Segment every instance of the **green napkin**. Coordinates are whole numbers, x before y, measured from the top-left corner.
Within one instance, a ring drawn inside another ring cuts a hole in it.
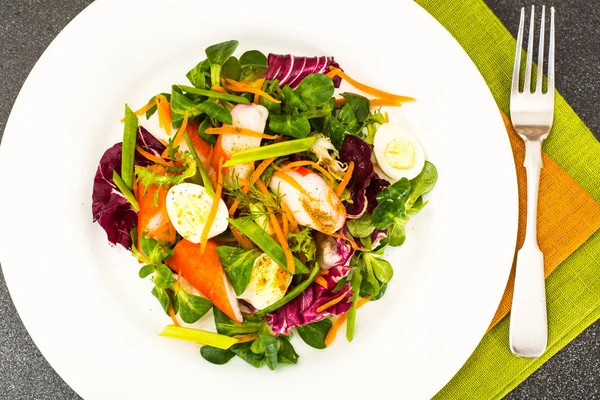
[[[600,231],[597,231],[546,279],[549,327],[549,339],[547,352],[539,359],[523,359],[513,356],[508,347],[508,317],[496,325],[485,337],[457,375],[436,395],[436,399],[493,399],[503,397],[592,323],[600,318],[600,274],[597,267],[600,263]],[[486,81],[500,108],[508,115],[511,80],[515,48],[515,39],[482,0],[415,0],[432,15],[454,36],[474,62]],[[563,98],[556,92],[556,104],[553,130],[544,144],[544,150],[583,187],[600,202],[600,187],[597,174],[600,169],[600,144]],[[560,25],[560,8],[556,13],[556,23]]]

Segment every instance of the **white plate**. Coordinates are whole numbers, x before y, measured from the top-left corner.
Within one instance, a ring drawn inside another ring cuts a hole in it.
[[[248,399],[262,399],[268,393],[289,398],[390,398],[426,399],[432,396],[456,373],[479,342],[491,320],[504,290],[513,256],[517,224],[517,190],[513,157],[499,112],[484,81],[464,51],[436,21],[412,1],[371,0],[362,7],[319,0],[296,2],[230,0],[222,4],[201,5],[194,1],[133,1],[98,0],[85,10],[52,43],[32,71],[15,104],[0,149],[0,180],[4,189],[0,201],[0,256],[7,284],[23,322],[46,358],[71,387],[86,399],[125,398],[229,397],[230,391]],[[91,221],[92,181],[98,160],[106,148],[120,140],[123,103],[138,107],[159,90],[168,90],[173,82],[185,83],[185,73],[200,60],[207,45],[231,38],[240,39],[240,50],[256,48],[266,52],[289,52],[299,55],[334,55],[349,75],[385,90],[413,96],[419,100],[391,116],[413,127],[439,171],[439,181],[426,208],[410,222],[406,244],[391,255],[396,273],[383,300],[360,309],[355,339],[350,345],[341,336],[326,351],[317,351],[295,340],[300,364],[274,371],[252,368],[239,359],[219,368],[202,360],[195,345],[157,337],[158,332],[169,322],[150,293],[150,283],[137,277],[138,264],[121,248],[109,248],[103,230]]]

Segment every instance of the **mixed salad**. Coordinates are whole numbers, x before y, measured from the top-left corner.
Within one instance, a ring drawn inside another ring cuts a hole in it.
[[[190,84],[174,84],[169,92],[157,94],[135,112],[125,105],[123,140],[107,150],[101,158],[94,181],[92,214],[107,234],[108,241],[126,248],[141,264],[138,276],[153,280],[152,294],[172,321],[160,335],[200,343],[202,357],[213,364],[225,364],[236,355],[256,367],[266,364],[271,370],[282,364],[296,364],[299,357],[289,339],[294,332],[311,347],[323,349],[332,343],[344,322],[347,341],[353,340],[358,308],[383,297],[394,272],[391,264],[383,258],[385,247],[403,245],[406,236],[405,225],[411,215],[427,205],[423,196],[435,186],[438,173],[415,136],[390,119],[382,107],[398,106],[414,99],[381,91],[352,79],[331,57],[304,57],[263,53],[252,49],[235,58],[238,41],[228,41],[207,47],[206,57],[186,74]],[[192,325],[212,310],[216,332],[198,329]],[[338,94],[342,79],[358,91]]]

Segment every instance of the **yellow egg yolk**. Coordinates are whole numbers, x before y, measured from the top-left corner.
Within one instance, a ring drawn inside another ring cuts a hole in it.
[[[390,166],[397,169],[407,169],[413,166],[415,159],[415,149],[413,144],[408,140],[404,138],[397,138],[388,143],[385,149],[384,155]]]

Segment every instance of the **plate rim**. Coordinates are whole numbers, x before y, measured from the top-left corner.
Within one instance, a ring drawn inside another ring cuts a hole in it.
[[[52,53],[55,46],[61,41],[63,37],[69,35],[74,23],[78,23],[82,20],[96,8],[109,2],[106,0],[93,2],[87,6],[61,30],[43,52],[34,65],[23,84],[16,97],[7,121],[3,135],[3,140],[7,136],[7,132],[11,132],[18,129],[13,128],[11,122],[14,110],[18,107],[21,102],[22,93],[30,78],[40,67],[48,55]],[[6,273],[7,269],[3,265],[2,269],[7,287],[16,310],[23,324],[37,347],[49,364],[61,377],[70,387],[74,391],[79,394],[80,392],[74,389],[70,379],[57,369],[52,361],[56,355],[49,356],[50,351],[46,348],[39,347],[39,341],[35,339],[40,333],[32,334],[26,321],[32,316],[26,316],[24,320],[20,308],[14,300],[12,294],[15,287],[11,288],[10,279],[11,272]],[[445,32],[460,49],[461,53],[468,58],[470,64],[472,64],[477,73],[479,79],[485,87],[491,99],[495,102],[489,88],[485,82],[483,77],[474,63],[457,41],[452,36],[445,27],[423,8],[422,6],[415,2],[407,1],[421,11],[438,26],[442,28]],[[518,194],[517,185],[516,168],[513,168],[514,176],[513,182],[515,210],[518,209]],[[516,242],[518,223],[518,212],[513,218],[514,235],[515,247]],[[508,280],[511,266],[506,266],[506,279],[504,285]],[[5,150],[7,146],[0,146],[0,160]],[[461,363],[461,367],[472,354],[472,350]],[[497,122],[501,122],[501,118],[498,114]],[[509,143],[508,137],[506,137],[504,142]],[[500,302],[502,294],[497,302]],[[8,267],[8,272],[12,268]],[[476,347],[472,347],[474,352]],[[489,320],[493,317],[492,313]],[[15,135],[10,133],[9,136]]]

